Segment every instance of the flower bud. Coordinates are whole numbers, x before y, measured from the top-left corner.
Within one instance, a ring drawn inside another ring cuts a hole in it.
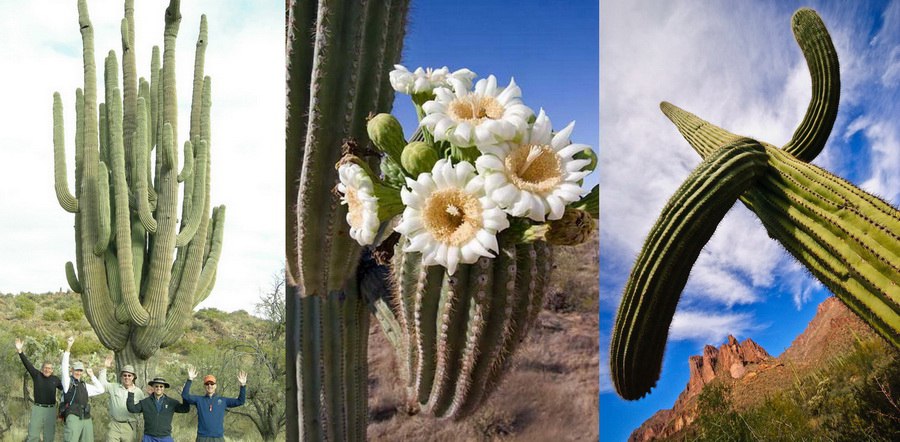
[[[430,172],[439,158],[436,150],[426,143],[417,141],[408,144],[403,149],[401,157],[401,164],[406,171],[414,177],[418,176],[421,173]]]
[[[386,154],[396,162],[400,162],[401,153],[406,143],[402,127],[397,119],[389,113],[381,113],[370,119],[367,124],[367,131],[370,139],[378,150]]]

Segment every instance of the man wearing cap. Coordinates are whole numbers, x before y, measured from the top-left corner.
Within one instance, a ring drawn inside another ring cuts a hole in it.
[[[107,371],[113,361],[113,355],[108,355],[104,362],[104,367],[100,372],[100,382],[109,394],[109,412],[110,420],[109,427],[106,437],[106,442],[132,442],[138,437],[138,414],[129,413],[126,404],[129,391],[134,393],[133,401],[137,402],[145,398],[146,394],[135,385],[136,376],[134,367],[126,364],[120,371],[120,383],[107,382]]]
[[[172,442],[172,420],[175,413],[187,413],[190,409],[189,404],[181,403],[176,400],[165,395],[165,389],[170,386],[162,377],[156,377],[147,384],[153,389],[152,394],[137,402],[133,401],[136,393],[129,391],[125,404],[128,411],[132,413],[142,413],[144,418],[144,433],[142,442]]]
[[[87,372],[91,380],[90,384],[83,381],[84,364],[80,362],[73,362],[71,369],[71,375],[61,380],[63,392],[62,407],[64,407],[62,414],[65,419],[64,442],[76,442],[81,441],[90,442],[94,440],[89,397],[102,394],[105,390],[94,375],[92,370],[88,367]],[[69,358],[72,345],[75,337],[68,337],[67,342],[68,346],[62,357],[62,372],[69,371]]]
[[[197,442],[224,441],[224,418],[226,409],[244,405],[246,397],[246,386],[247,374],[241,370],[238,375],[238,380],[240,384],[240,390],[238,398],[223,398],[216,394],[217,385],[215,375],[206,375],[203,380],[205,391],[205,396],[189,395],[192,380],[197,376],[197,370],[192,366],[188,367],[188,379],[182,391],[182,399],[185,404],[191,404],[196,405],[198,416]]]
[[[23,342],[20,338],[15,340],[15,348],[26,369],[33,381],[33,395],[34,403],[31,410],[31,417],[28,430],[27,442],[35,442],[39,441],[42,433],[44,441],[53,441],[55,437],[56,411],[56,390],[62,390],[62,384],[60,378],[53,375],[53,364],[44,361],[40,372],[34,367],[23,352]]]

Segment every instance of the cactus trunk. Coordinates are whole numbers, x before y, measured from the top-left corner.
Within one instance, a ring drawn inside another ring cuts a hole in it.
[[[470,414],[487,398],[508,370],[513,354],[533,324],[542,305],[552,265],[551,248],[545,242],[519,243],[513,232],[503,232],[498,238],[500,249],[496,259],[482,258],[475,264],[461,265],[451,277],[442,266],[422,266],[420,253],[396,251],[392,264],[395,283],[392,307],[375,310],[383,329],[392,331],[392,341],[402,366],[402,375],[406,381],[408,406],[439,417],[460,419]]]
[[[365,121],[367,115],[389,110],[394,98],[387,77],[388,70],[399,58],[409,0],[375,1],[350,1],[289,2],[288,30],[286,159],[287,267],[286,315],[287,319],[287,440],[364,440],[367,420],[367,343],[369,318],[365,298],[356,284],[360,248],[349,236],[349,226],[345,223],[346,209],[332,191],[338,181],[335,166],[345,140],[351,139],[363,146],[368,143]]]
[[[160,69],[158,51],[154,47],[151,82],[137,78],[135,71],[133,0],[126,0],[122,30],[122,94],[118,85],[118,60],[112,50],[104,61],[105,102],[98,104],[92,27],[85,0],[79,0],[78,7],[83,46],[84,90],[76,91],[75,196],[66,189],[65,155],[62,136],[62,104],[58,93],[54,95],[54,163],[57,195],[62,208],[75,214],[76,264],[66,263],[66,275],[72,289],[81,294],[86,316],[102,344],[116,353],[117,363],[144,367],[157,350],[172,344],[181,336],[195,306],[210,294],[221,249],[224,207],[214,209],[210,219],[209,196],[209,138],[210,81],[202,72],[206,34],[205,16],[201,21],[200,43],[196,53],[197,64],[194,107],[198,117],[198,126],[190,132],[197,146],[185,147],[186,160],[194,169],[179,179],[176,141],[175,40],[180,20],[179,1],[172,0],[166,12],[164,61]],[[178,181],[185,181],[185,200],[193,198],[195,207],[183,209],[181,227],[177,226]],[[149,156],[156,149],[156,173],[151,175]],[[144,369],[144,379],[153,374]]]

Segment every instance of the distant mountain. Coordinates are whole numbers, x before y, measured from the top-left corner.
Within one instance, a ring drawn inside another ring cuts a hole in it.
[[[705,346],[703,354],[689,357],[690,378],[685,389],[678,397],[672,408],[658,411],[632,433],[628,440],[641,442],[662,439],[675,439],[698,418],[698,397],[705,387],[714,381],[728,383],[732,389],[731,399],[736,409],[745,409],[762,404],[766,398],[792,387],[794,380],[821,368],[831,359],[852,351],[855,342],[867,339],[878,339],[876,333],[836,298],[830,297],[820,304],[816,314],[807,327],[779,357],[772,357],[759,345],[749,338],[739,343],[734,337],[729,335],[726,342],[717,348],[711,345]]]

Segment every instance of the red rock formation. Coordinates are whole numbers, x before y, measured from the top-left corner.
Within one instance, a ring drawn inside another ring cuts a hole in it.
[[[806,328],[778,358],[773,358],[759,345],[749,338],[739,343],[734,337],[729,335],[726,343],[717,348],[709,345],[704,347],[702,356],[690,356],[688,361],[690,377],[686,388],[679,396],[671,409],[660,410],[631,434],[629,441],[647,441],[675,435],[694,420],[697,414],[697,397],[705,386],[715,379],[731,382],[735,387],[735,403],[750,404],[776,389],[781,388],[778,384],[796,375],[796,371],[815,366],[833,355],[839,354],[851,348],[855,340],[875,336],[874,332],[841,302],[833,297],[828,297],[818,308],[815,316]]]

